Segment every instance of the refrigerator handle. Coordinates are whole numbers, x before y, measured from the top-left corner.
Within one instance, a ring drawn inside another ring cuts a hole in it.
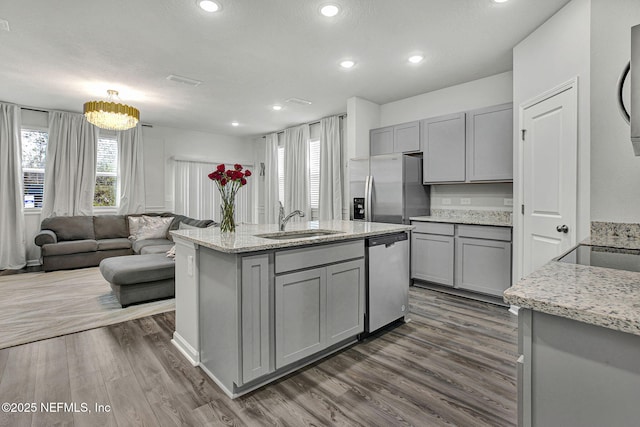
[[[366,202],[365,211],[365,221],[372,221],[372,212],[371,210],[373,205],[372,201],[372,197],[373,189],[372,191],[373,181],[373,176],[371,175],[366,177],[365,192],[365,198]]]

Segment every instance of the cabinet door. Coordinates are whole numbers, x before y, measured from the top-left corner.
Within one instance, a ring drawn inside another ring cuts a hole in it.
[[[364,331],[365,287],[365,280],[364,259],[332,265],[327,267],[327,346],[329,346],[356,335]]]
[[[394,149],[394,145],[393,140],[394,134],[393,127],[387,127],[385,128],[375,129],[370,131],[370,156],[378,155],[383,154],[389,154],[393,153]]]
[[[393,130],[394,130],[393,150],[395,153],[412,152],[416,152],[420,150],[420,132],[419,121],[394,126]]]
[[[318,268],[279,276],[275,280],[275,301],[276,369],[311,355],[326,347],[326,268]]]
[[[270,358],[269,323],[270,316],[269,281],[269,270],[268,255],[242,257],[241,315],[242,319],[241,329],[242,339],[242,381],[246,383],[265,374],[269,373]]]
[[[506,181],[513,181],[513,108],[511,103],[472,111],[467,113],[467,179],[471,181],[489,181],[493,180]]]
[[[466,173],[465,142],[465,113],[460,113],[431,119],[426,119],[421,122],[422,129],[421,134],[421,143],[423,151],[424,184],[442,182],[464,182]]]
[[[468,238],[456,238],[456,287],[469,290],[497,296],[502,296],[503,291],[509,287],[511,282],[511,243],[507,242]]]
[[[412,233],[411,260],[411,274],[412,278],[428,281],[443,285],[454,286],[454,238],[451,236],[446,236],[430,234]]]

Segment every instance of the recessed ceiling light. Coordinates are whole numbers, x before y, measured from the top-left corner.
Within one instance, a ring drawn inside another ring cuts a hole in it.
[[[355,64],[356,63],[352,60],[345,60],[340,62],[340,66],[346,69],[348,69],[352,68]]]
[[[231,125],[235,127],[238,127],[239,126],[239,122],[235,121],[231,122]]]
[[[198,0],[198,3],[199,7],[208,12],[215,12],[219,11],[221,7],[220,6],[217,2],[210,0]]]
[[[408,58],[408,61],[414,64],[417,64],[421,62],[425,58],[421,55],[413,55]]]
[[[273,110],[278,111],[282,109],[282,106],[275,104],[277,105],[273,105],[272,108]]]
[[[509,0],[493,0],[493,2],[498,3],[504,3],[508,1]]]
[[[328,17],[333,17],[337,15],[340,11],[340,9],[338,5],[332,4],[325,4],[327,5],[323,5],[320,9],[320,13],[325,16]]]

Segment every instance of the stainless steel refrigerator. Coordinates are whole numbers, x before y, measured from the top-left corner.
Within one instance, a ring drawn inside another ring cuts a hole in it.
[[[429,187],[422,184],[422,157],[399,154],[389,154],[349,160],[350,193],[352,200],[350,211],[350,218],[354,220],[361,220],[388,223],[410,223],[409,217],[430,215],[430,194]]]

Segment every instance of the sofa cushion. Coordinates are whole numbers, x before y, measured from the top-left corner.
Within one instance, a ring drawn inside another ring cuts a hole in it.
[[[90,239],[95,239],[93,220],[93,216],[58,216],[44,219],[41,224],[41,229],[44,230],[46,229],[51,230],[55,233],[59,242],[66,241]]]
[[[37,246],[42,246],[45,244],[57,243],[57,237],[55,233],[51,230],[42,230],[36,234],[34,241]]]
[[[46,244],[41,247],[42,256],[46,256],[65,255],[98,251],[98,243],[94,240],[74,240],[72,241],[65,241],[52,244]]]
[[[134,253],[139,254],[144,247],[151,246],[165,245],[169,245],[172,243],[167,239],[148,239],[144,240],[137,240],[133,242],[132,247]]]
[[[129,234],[127,222],[125,219],[124,215],[101,215],[93,217],[95,240],[121,238],[127,238]]]
[[[131,241],[125,237],[126,238],[118,238],[97,240],[97,249],[102,251],[106,250],[127,249],[131,249],[132,245]]]
[[[164,245],[156,245],[143,247],[140,251],[141,256],[142,255],[149,254],[166,254],[174,245],[171,243],[168,244]]]
[[[150,254],[146,255],[135,255],[107,258],[100,262],[100,270],[104,278],[109,282],[115,285],[130,285],[167,279],[172,279],[175,275],[175,264],[174,260],[165,256],[165,254]]]

